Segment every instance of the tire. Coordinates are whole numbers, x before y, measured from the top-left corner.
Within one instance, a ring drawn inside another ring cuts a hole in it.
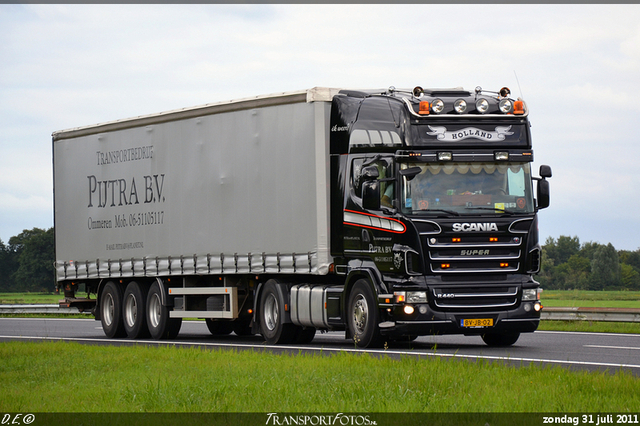
[[[169,318],[169,308],[162,305],[162,290],[157,282],[150,287],[147,298],[146,310],[147,314],[147,323],[150,334],[153,339],[173,339],[178,335],[182,322],[182,318]]]
[[[229,335],[233,331],[231,322],[228,321],[218,320],[208,318],[204,320],[211,334],[215,336]]]
[[[260,298],[260,332],[268,344],[280,344],[292,342],[295,337],[295,325],[291,323],[283,323],[283,317],[285,310],[284,302],[280,297],[274,280],[270,280],[266,282]]]
[[[150,333],[147,324],[146,306],[147,302],[148,286],[132,281],[126,287],[123,298],[123,318],[124,328],[128,337],[132,339],[136,339],[149,337]]]
[[[507,332],[505,333],[487,333],[482,335],[482,339],[488,346],[499,347],[505,347],[513,345],[519,339],[520,333],[516,332]]]
[[[307,344],[312,342],[314,338],[317,330],[313,327],[298,327],[297,334],[295,338],[295,342],[299,344]]]
[[[349,298],[347,316],[347,321],[350,333],[357,346],[362,348],[377,347],[381,347],[384,341],[378,326],[380,317],[378,308],[373,293],[368,281],[364,279],[360,279],[355,284],[350,294]]]
[[[253,335],[252,330],[251,323],[251,319],[243,319],[239,318],[231,323],[233,332],[238,336],[248,336]]]
[[[102,327],[106,336],[110,338],[118,338],[126,336],[122,312],[123,296],[122,286],[116,282],[110,281],[104,286],[100,300],[100,310]]]

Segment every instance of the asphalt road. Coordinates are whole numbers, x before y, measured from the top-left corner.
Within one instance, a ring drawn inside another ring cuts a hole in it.
[[[440,357],[475,361],[481,359],[513,365],[527,365],[531,363],[559,365],[566,368],[606,371],[613,372],[624,369],[640,377],[640,335],[596,333],[583,333],[538,331],[534,333],[522,334],[515,346],[504,348],[493,348],[486,346],[479,336],[423,336],[410,343],[395,343],[386,349],[366,350],[377,356],[388,356],[392,357],[413,356],[425,358]],[[311,344],[267,346],[261,336],[240,337],[233,335],[212,337],[203,321],[184,321],[177,339],[170,341],[107,339],[102,330],[100,322],[92,319],[76,319],[0,318],[0,341],[22,340],[27,341],[64,340],[92,344],[104,344],[123,345],[140,343],[185,346],[197,346],[213,349],[229,348],[273,351],[278,352],[320,352],[327,354],[338,352],[365,352],[356,348],[353,342],[344,339],[344,332],[318,333]]]

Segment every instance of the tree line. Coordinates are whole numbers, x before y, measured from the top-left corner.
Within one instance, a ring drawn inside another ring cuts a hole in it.
[[[55,259],[54,240],[54,227],[47,230],[37,228],[25,230],[18,235],[10,238],[7,245],[0,238],[0,291],[5,292],[53,292],[55,288],[54,263]]]
[[[581,244],[578,237],[560,236],[557,240],[549,236],[542,247],[541,272],[535,277],[545,289],[622,290],[633,290],[640,291],[640,249],[633,251],[617,251],[611,243],[605,245],[593,242]],[[7,245],[0,238],[0,292],[53,292],[55,288],[54,263],[55,259],[54,246],[54,228],[44,229],[33,228],[10,238]]]
[[[633,251],[622,250],[617,251],[611,243],[603,244],[592,242],[581,244],[578,237],[560,236],[557,240],[549,236],[542,247],[541,272],[537,275],[537,279],[545,289],[551,289],[570,290],[574,289],[593,290],[640,290],[640,249]]]

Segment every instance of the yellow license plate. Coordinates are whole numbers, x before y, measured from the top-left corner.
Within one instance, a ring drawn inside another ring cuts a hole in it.
[[[464,327],[468,328],[481,327],[492,327],[493,325],[493,319],[491,318],[483,318],[481,319],[462,319],[461,322],[461,326]]]

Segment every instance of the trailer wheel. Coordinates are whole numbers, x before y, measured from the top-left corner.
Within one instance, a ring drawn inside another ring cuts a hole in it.
[[[482,335],[483,341],[489,346],[500,347],[504,347],[513,345],[519,339],[520,333],[516,332],[509,332],[507,333],[487,333]]]
[[[150,334],[153,339],[173,339],[178,335],[182,322],[182,318],[169,318],[169,308],[162,305],[162,301],[161,288],[156,281],[149,290],[147,300],[147,323]]]
[[[123,302],[123,309],[124,327],[128,337],[134,339],[144,338],[149,336],[149,330],[147,326],[146,309],[148,290],[148,286],[132,281],[127,286],[124,293]]]
[[[121,285],[112,281],[108,281],[105,285],[100,298],[100,310],[102,327],[107,337],[112,338],[124,337],[126,334],[123,322],[122,309],[123,293]]]
[[[348,326],[351,334],[357,346],[362,348],[375,347],[380,347],[385,342],[378,327],[379,321],[379,312],[370,286],[367,280],[361,278],[355,284],[350,294],[349,299],[347,315]]]
[[[230,334],[233,330],[230,321],[213,320],[215,319],[206,318],[205,320],[207,327],[212,335],[217,336],[226,335]]]
[[[284,315],[285,309],[284,303],[281,299],[277,290],[276,285],[273,281],[267,281],[260,297],[260,331],[268,344],[275,344],[290,343],[295,337],[295,326],[291,323],[283,323],[281,315]]]

